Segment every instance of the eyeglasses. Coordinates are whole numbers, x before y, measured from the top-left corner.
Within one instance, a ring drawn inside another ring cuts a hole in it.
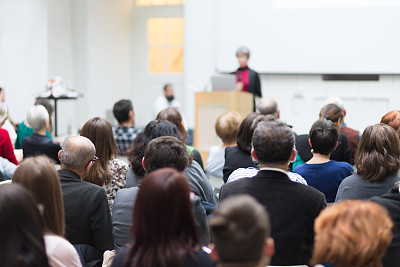
[[[97,155],[96,157],[95,155],[94,158],[90,161],[93,163],[95,163],[98,159]]]

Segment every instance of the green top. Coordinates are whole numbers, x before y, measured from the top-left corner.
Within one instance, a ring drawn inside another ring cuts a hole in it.
[[[21,149],[22,147],[22,140],[26,137],[27,137],[33,134],[34,132],[35,131],[31,128],[27,126],[26,126],[24,122],[21,122],[18,127],[17,133],[17,137],[15,143],[15,149]],[[46,136],[53,140],[52,137],[48,131],[46,131]]]

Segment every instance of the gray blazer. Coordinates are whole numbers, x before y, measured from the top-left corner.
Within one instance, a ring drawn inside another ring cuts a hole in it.
[[[133,238],[131,234],[132,221],[133,217],[133,210],[138,192],[140,187],[132,187],[118,190],[114,203],[112,217],[113,232],[115,245],[118,250],[127,243],[131,242]],[[196,225],[198,229],[201,244],[208,244],[210,241],[210,235],[208,223],[206,213],[202,205],[199,197],[195,196],[191,201]]]

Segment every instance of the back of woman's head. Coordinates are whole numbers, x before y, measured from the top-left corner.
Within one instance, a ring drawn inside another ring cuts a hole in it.
[[[398,110],[394,110],[389,112],[382,117],[380,122],[390,126],[395,130],[399,137],[400,137],[400,111]]]
[[[49,121],[49,115],[45,107],[41,105],[33,105],[29,110],[27,114],[27,121],[30,125],[33,130],[35,131],[39,131],[43,129]]]
[[[316,220],[314,226],[315,234],[313,255],[311,261],[312,265],[325,263],[337,267],[380,267],[382,258],[392,239],[392,228],[393,224],[386,210],[378,204],[370,201],[352,200],[345,200],[329,207],[322,211]]]
[[[135,240],[132,250],[135,256],[133,261],[135,266],[184,266],[185,256],[189,253],[193,251],[198,241],[198,235],[193,216],[190,199],[190,191],[188,183],[182,173],[170,168],[165,168],[155,171],[146,176],[140,187],[134,208],[132,234]]]
[[[254,113],[251,113],[244,119],[240,125],[239,130],[237,136],[237,146],[241,149],[245,151],[250,154],[251,148],[252,148],[252,144],[251,144],[254,131],[260,121],[270,121],[276,119],[271,115],[269,115],[265,116],[258,113],[252,112]]]
[[[88,175],[84,179],[89,182],[96,184],[100,186],[107,184],[111,181],[111,174],[108,168],[108,163],[110,159],[116,156],[118,152],[118,148],[114,138],[111,124],[106,120],[102,118],[98,117],[94,117],[87,121],[84,125],[81,131],[80,135],[86,137],[92,141],[95,146],[96,150],[96,156],[98,157],[98,161],[90,168]]]
[[[12,181],[21,185],[29,190],[33,195],[37,203],[43,206],[44,210],[43,223],[44,230],[58,235],[63,236],[65,231],[64,210],[62,193],[58,176],[53,164],[46,156],[39,156],[35,157],[30,157],[24,160],[16,170],[12,178]]]
[[[188,135],[187,132],[184,127],[182,121],[182,117],[178,109],[176,108],[166,108],[158,113],[156,120],[165,120],[170,122],[174,124],[178,129],[181,133],[184,139],[183,140],[185,141]]]
[[[36,201],[28,190],[17,184],[0,185],[0,240],[0,266],[5,266],[38,267],[48,266],[48,262],[45,250],[45,246],[44,242],[42,224],[39,211],[36,205]]]
[[[310,129],[309,136],[312,148],[314,152],[319,154],[328,155],[332,153],[337,143],[339,134],[337,126],[331,121],[327,120],[319,120],[314,123]]]
[[[335,123],[336,123],[340,120],[341,121],[343,121],[344,116],[344,112],[343,111],[340,107],[335,104],[331,103],[332,104],[328,104],[321,108],[319,115],[319,118],[322,120],[329,120]]]
[[[220,137],[224,144],[229,144],[234,143],[237,137],[240,125],[242,121],[242,116],[237,112],[229,112],[219,116],[215,124],[215,130],[218,136]]]
[[[357,173],[364,179],[374,182],[383,180],[386,177],[394,174],[400,169],[400,162],[399,158],[400,152],[400,143],[398,135],[392,127],[384,124],[375,124],[377,125],[370,126],[365,129],[358,145],[355,157],[355,165],[357,169]]]
[[[142,160],[146,148],[148,143],[152,140],[158,137],[165,136],[170,136],[178,138],[179,140],[183,140],[182,135],[175,125],[168,121],[162,120],[153,120],[148,123],[142,132],[139,133],[135,139],[131,147],[127,152],[127,156],[129,160],[132,167],[133,172],[138,176],[145,176],[145,171],[142,165]]]

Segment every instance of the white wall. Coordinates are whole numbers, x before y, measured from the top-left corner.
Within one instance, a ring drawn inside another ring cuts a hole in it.
[[[142,127],[153,118],[152,107],[155,97],[161,93],[163,83],[169,81],[175,83],[177,97],[183,105],[184,112],[189,126],[194,127],[194,91],[203,90],[216,68],[218,40],[216,25],[219,13],[217,1],[213,0],[196,1],[186,0],[183,11],[176,8],[159,8],[147,13],[134,7],[134,0],[61,0],[57,1],[45,0],[0,0],[0,86],[4,87],[13,118],[17,121],[23,120],[29,107],[33,102],[34,93],[43,89],[47,80],[57,75],[62,76],[67,85],[83,93],[83,97],[76,101],[59,101],[59,126],[60,134],[72,134],[93,116],[106,116],[106,111],[112,109],[113,103],[121,98],[131,98],[134,104],[137,117],[137,126]],[[306,133],[317,116],[325,98],[331,95],[337,95],[343,98],[348,112],[346,120],[349,126],[362,130],[368,125],[378,122],[382,115],[392,109],[398,109],[400,102],[400,77],[391,75],[381,76],[380,82],[323,82],[320,75],[261,75],[263,96],[270,96],[277,99],[281,110],[281,117],[293,125],[296,133]],[[145,20],[150,16],[176,16],[183,12],[185,22],[184,75],[148,75]]]
[[[348,126],[362,131],[365,127],[379,122],[381,117],[390,110],[395,109],[399,109],[400,100],[400,96],[398,88],[400,87],[400,75],[382,75],[379,81],[323,81],[321,75],[262,75],[262,84],[263,96],[275,98],[278,102],[279,107],[281,111],[281,118],[293,126],[294,130],[299,134],[309,133],[308,132],[313,122],[318,119],[319,110],[320,110],[329,96],[340,96],[344,102],[347,113],[345,120]]]
[[[185,44],[184,48],[185,58],[184,64],[185,78],[185,113],[187,117],[189,126],[194,128],[194,120],[195,116],[194,107],[194,92],[199,91],[203,91],[210,81],[210,77],[216,71],[217,55],[217,31],[218,1],[212,0],[204,0],[200,1],[185,1],[184,11],[185,25]]]
[[[13,119],[18,122],[24,120],[29,107],[34,103],[34,98],[35,92],[42,90],[48,78],[48,69],[47,0],[0,0],[0,86],[4,88],[6,93],[6,101],[10,109],[10,113]]]

